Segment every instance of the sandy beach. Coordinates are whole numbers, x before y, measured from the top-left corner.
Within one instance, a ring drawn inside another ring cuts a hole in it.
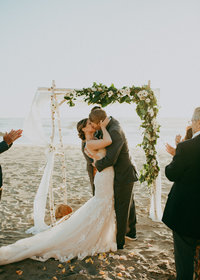
[[[56,280],[67,279],[73,280],[78,279],[149,279],[170,280],[175,279],[175,270],[173,254],[173,245],[171,232],[163,223],[157,222],[153,222],[148,216],[149,193],[146,187],[141,185],[137,182],[134,186],[134,192],[137,214],[137,235],[138,239],[135,241],[126,240],[126,248],[113,253],[99,254],[91,258],[89,257],[81,261],[75,259],[70,262],[62,264],[58,261],[51,259],[44,263],[28,259],[20,262],[0,267],[0,280],[25,279],[29,280],[52,279]],[[1,222],[0,237],[0,246],[12,243],[21,238],[31,236],[24,232],[33,225],[33,201],[43,173],[43,169],[45,162],[45,155],[42,147],[38,147],[13,145],[11,149],[1,155],[1,161],[4,177],[4,188],[2,198],[0,205],[0,218]],[[67,183],[68,193],[68,204],[72,207],[74,211],[92,197],[91,190],[87,173],[85,160],[79,148],[79,147],[66,146]],[[159,152],[159,159],[161,167],[162,187],[162,207],[163,209],[172,184],[165,178],[164,171],[164,166],[170,162],[171,157],[164,150]],[[59,190],[59,186],[61,182],[61,172],[59,168],[61,164],[59,157],[57,155],[53,174],[54,188],[55,204],[62,203],[62,194]],[[131,155],[134,159],[139,170],[144,162],[144,155],[141,149],[131,149]],[[46,218],[47,224],[49,221],[49,213],[47,208]]]

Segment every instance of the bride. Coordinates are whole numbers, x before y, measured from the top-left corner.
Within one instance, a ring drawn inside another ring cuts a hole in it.
[[[45,261],[50,258],[54,258],[62,262],[67,261],[76,257],[80,259],[99,253],[117,250],[116,239],[116,226],[113,195],[113,190],[114,170],[112,166],[105,169],[101,172],[97,172],[95,176],[95,195],[74,213],[69,219],[65,220],[51,228],[34,236],[19,240],[13,244],[6,246],[0,247],[0,265],[16,262],[24,259],[29,258],[41,261]],[[78,122],[77,127],[79,137],[84,141],[86,141],[86,148],[92,157],[97,160],[105,156],[105,147],[109,146],[112,142],[110,135],[106,129],[109,119],[107,118],[102,122],[100,123],[103,134],[103,139],[95,139],[94,134],[94,130],[90,123],[89,119],[84,119]]]

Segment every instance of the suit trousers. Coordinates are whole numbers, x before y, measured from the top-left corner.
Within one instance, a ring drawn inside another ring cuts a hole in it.
[[[134,194],[132,193],[130,202],[129,207],[128,220],[127,225],[126,234],[128,234],[132,236],[135,236],[136,234],[136,211],[135,207]]]
[[[183,236],[174,231],[173,232],[174,245],[175,263],[177,276],[176,280],[193,280],[194,268],[194,261],[195,251],[199,240],[194,238]]]
[[[127,232],[127,225],[128,227],[128,231],[131,233],[136,234],[136,213],[134,200],[132,195],[133,183],[134,182],[132,182],[128,184],[124,184],[122,189],[122,185],[118,185],[114,184],[114,192],[115,208],[117,227],[117,234],[116,239],[118,247],[123,247],[125,243],[125,236]]]

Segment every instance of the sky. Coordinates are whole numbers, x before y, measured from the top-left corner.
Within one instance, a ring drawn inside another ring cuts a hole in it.
[[[107,85],[114,83],[116,87],[120,88],[124,86],[141,86],[151,81],[151,87],[160,89],[159,103],[161,116],[178,117],[185,117],[190,118],[195,107],[200,106],[200,90],[198,85],[200,74],[200,0],[86,0],[0,0],[0,117],[24,117],[28,113],[35,93],[38,87],[51,87],[51,81],[55,80],[57,87],[66,88],[77,88],[90,87],[94,81],[103,83]],[[121,111],[126,115],[126,110],[121,107]]]

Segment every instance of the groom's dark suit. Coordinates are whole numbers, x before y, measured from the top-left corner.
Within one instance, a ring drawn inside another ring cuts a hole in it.
[[[0,153],[2,153],[7,150],[12,146],[10,145],[8,145],[5,141],[1,141],[3,142],[0,142]],[[2,176],[3,178],[2,173],[2,169],[0,164],[0,200],[1,198],[2,190],[1,188],[3,184],[3,181]]]
[[[118,121],[112,118],[106,128],[108,131],[112,139],[112,144],[106,148],[106,155],[103,159],[96,161],[96,167],[99,172],[106,168],[110,166],[114,167],[115,174],[114,181],[114,190],[115,208],[117,224],[117,242],[118,248],[123,248],[125,241],[125,235],[127,231],[127,222],[129,211],[130,209],[129,229],[130,233],[135,234],[135,229],[136,217],[135,206],[132,194],[133,182],[138,181],[137,173],[132,163],[129,155],[129,151],[126,139],[124,133],[121,128]]]
[[[173,230],[175,254],[175,258],[177,273],[177,279],[186,280],[192,279],[194,254],[196,244],[200,238],[200,134],[192,139],[179,143],[177,147],[175,156],[170,164],[166,166],[165,172],[168,179],[174,183],[168,197],[162,220],[169,228]]]

